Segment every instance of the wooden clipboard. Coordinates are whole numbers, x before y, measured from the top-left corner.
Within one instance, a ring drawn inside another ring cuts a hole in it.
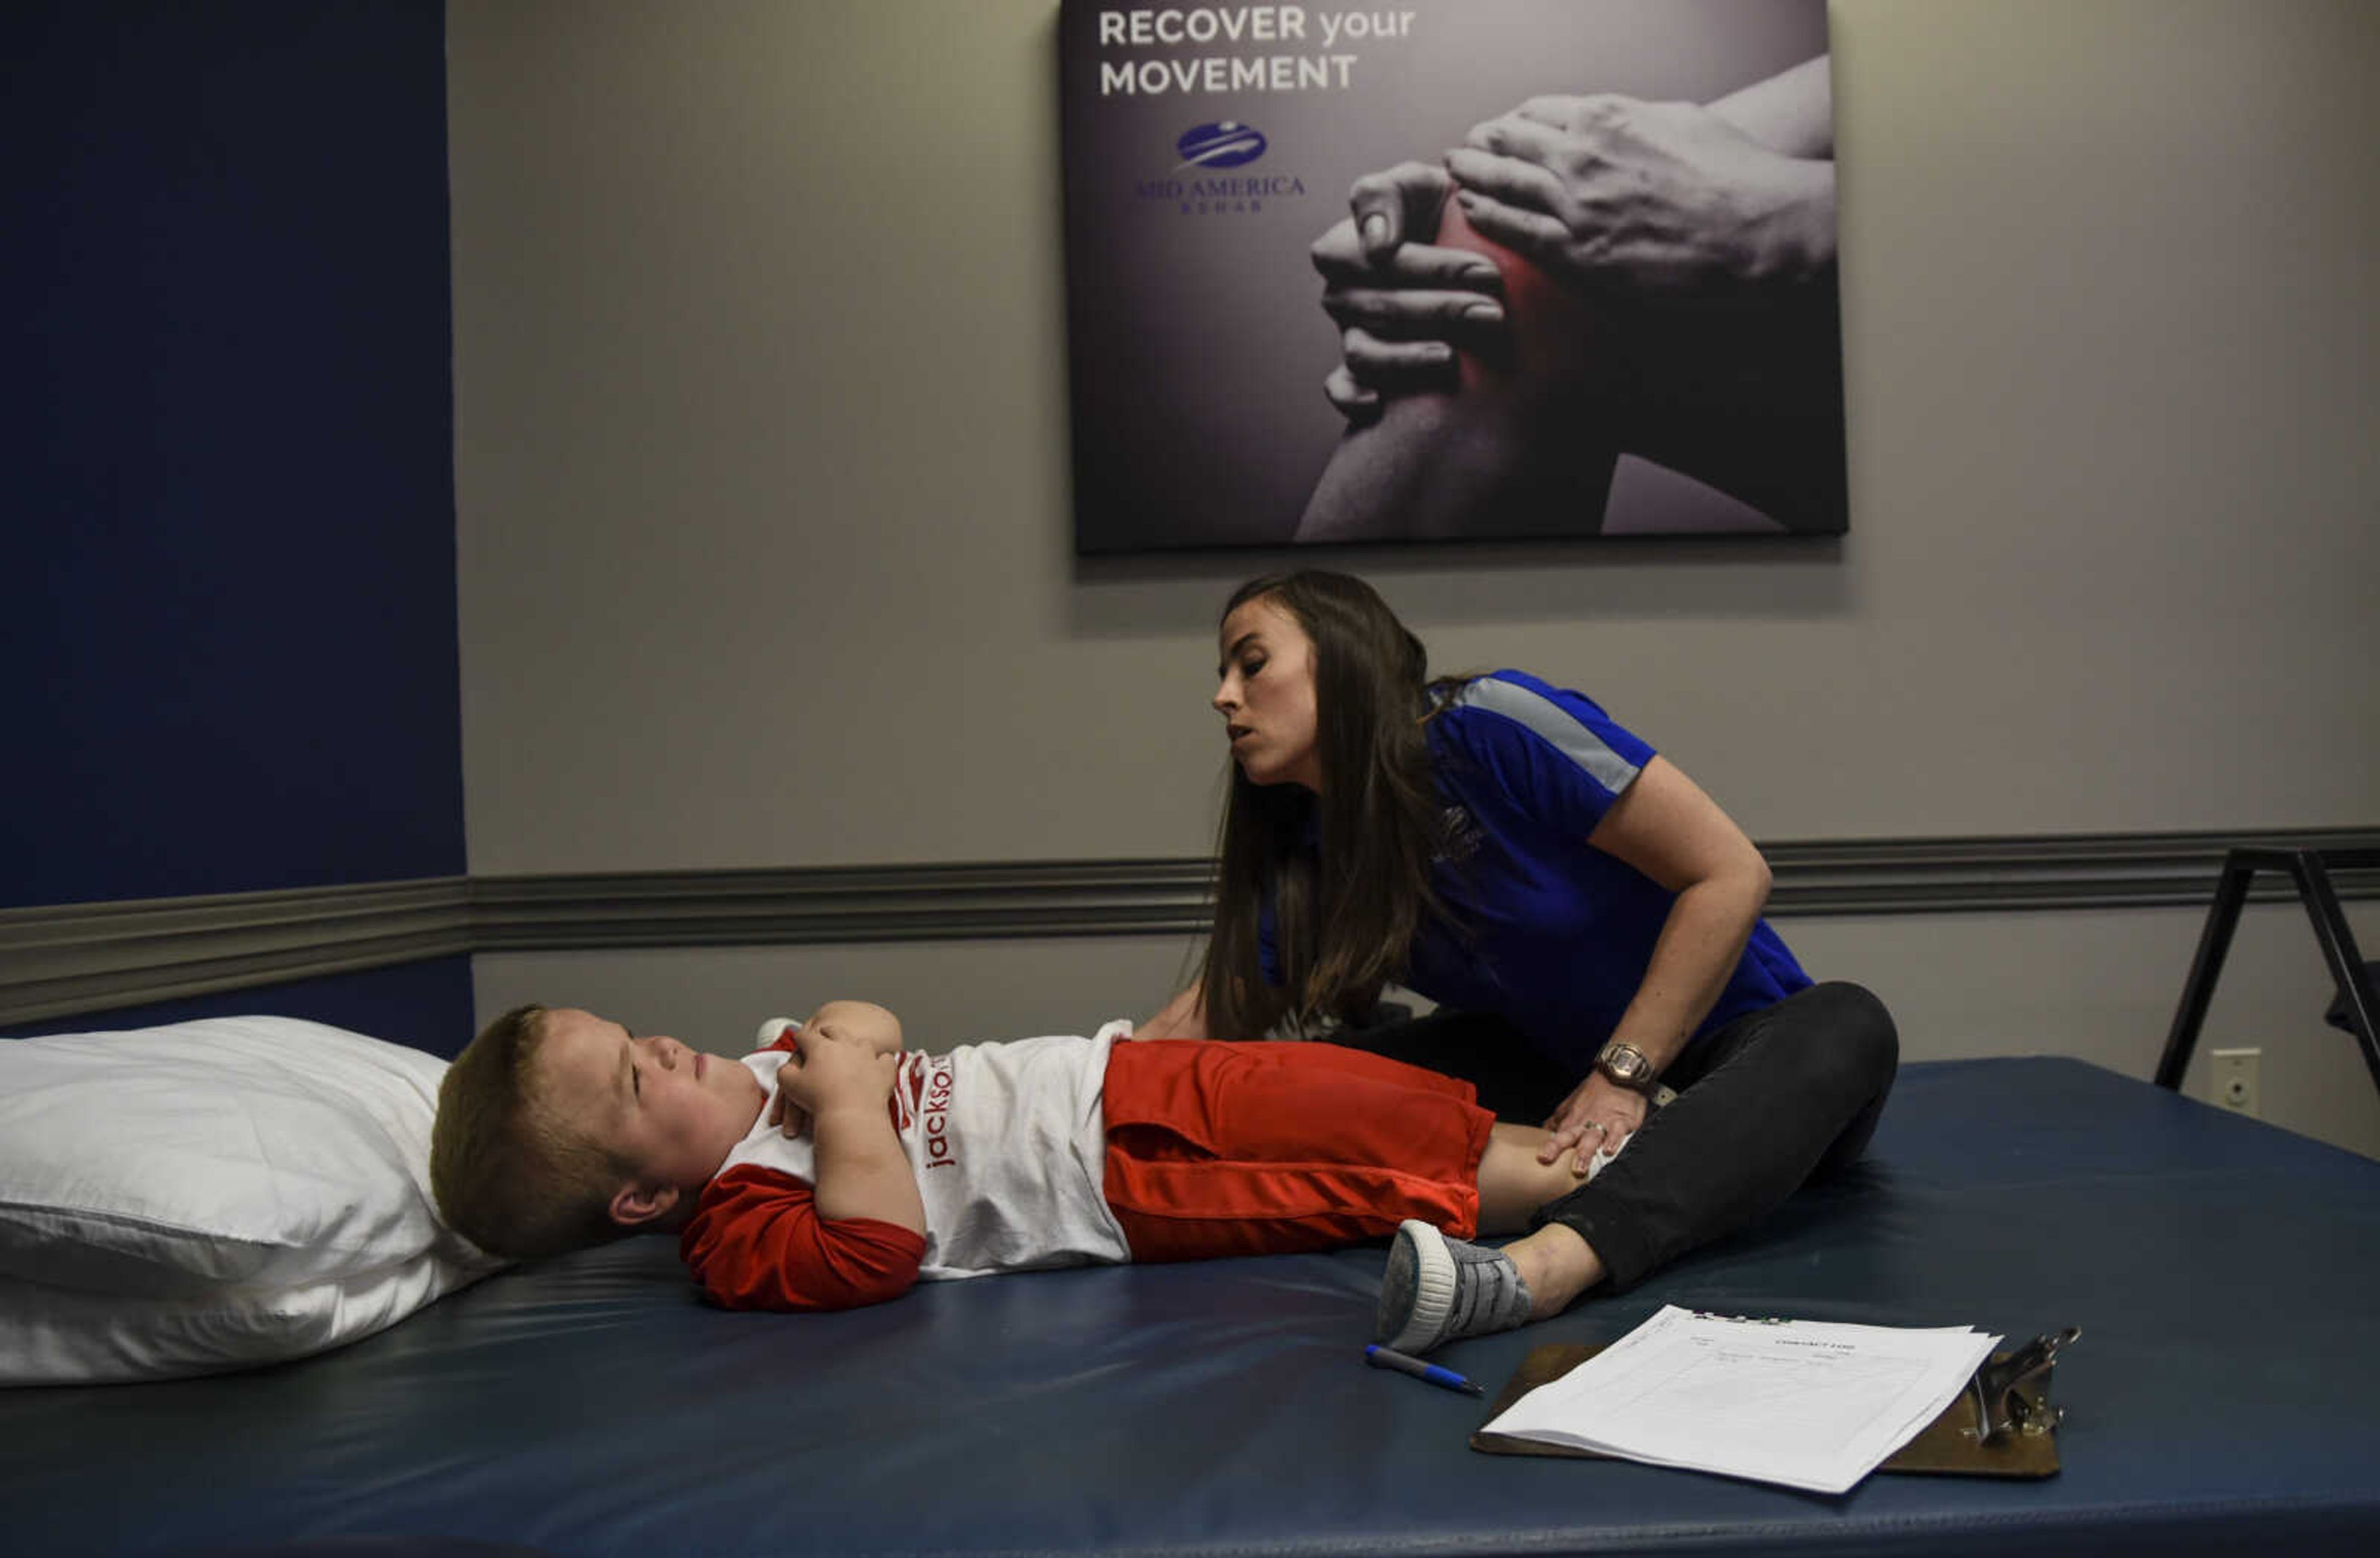
[[[2015,1429],[1987,1440],[1978,1432],[1978,1396],[1972,1387],[1952,1401],[1936,1419],[1878,1467],[1879,1472],[2040,1479],[2058,1473],[2059,1463],[2055,1425],[2058,1415],[2047,1400],[2050,1369],[2046,1367],[2011,1388],[2029,1406],[2034,1428]],[[1527,1392],[1555,1380],[1603,1350],[1603,1344],[1548,1344],[1533,1348],[1505,1385],[1484,1421],[1492,1421]],[[1610,1458],[1598,1452],[1488,1432],[1482,1429],[1470,1435],[1470,1448],[1490,1454],[1593,1459]],[[1990,1361],[2002,1363],[2012,1355],[1998,1353]]]

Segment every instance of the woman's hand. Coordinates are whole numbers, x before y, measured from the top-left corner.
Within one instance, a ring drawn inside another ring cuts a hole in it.
[[[1615,1152],[1642,1124],[1650,1107],[1645,1096],[1609,1081],[1598,1072],[1587,1077],[1544,1124],[1552,1136],[1538,1150],[1538,1162],[1552,1164],[1566,1151],[1572,1153],[1572,1173],[1578,1178],[1586,1177],[1596,1152]]]
[[[1604,95],[1534,97],[1512,113],[1475,127],[1448,159],[1465,215],[1480,234],[1520,253],[1574,286],[1639,301],[1709,305],[1752,302],[1772,284],[1804,280],[1825,273],[1834,259],[1834,166],[1830,161],[1781,155],[1705,106]]]

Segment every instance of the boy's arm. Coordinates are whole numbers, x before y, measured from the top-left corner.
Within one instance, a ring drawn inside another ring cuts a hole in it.
[[[790,1174],[746,1163],[730,1170],[706,1187],[697,1212],[680,1236],[681,1256],[709,1298],[728,1309],[836,1310],[886,1301],[905,1293],[917,1278],[927,1244],[921,1235],[905,1227],[857,1217],[829,1221],[819,1215],[812,1188]]]
[[[810,1116],[815,1160],[815,1198],[819,1215],[829,1220],[858,1218],[889,1223],[923,1236],[926,1226],[922,1201],[914,1173],[889,1115],[889,1096],[901,1062],[897,1053],[879,1053],[875,1046],[879,1037],[866,1029],[847,1029],[823,1014],[801,1030],[795,1053],[778,1072],[779,1090]]]

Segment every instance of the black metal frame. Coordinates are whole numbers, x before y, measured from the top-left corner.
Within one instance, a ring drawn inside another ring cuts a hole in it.
[[[2373,975],[2362,961],[2329,874],[2330,869],[2357,870],[2380,867],[2380,848],[2302,848],[2234,847],[2227,853],[2192,967],[2155,1077],[2157,1085],[2176,1091],[2180,1089],[2253,878],[2258,870],[2284,871],[2292,878],[2345,1006],[2347,1016],[2376,1087],[2380,1087],[2380,996],[2375,995]]]

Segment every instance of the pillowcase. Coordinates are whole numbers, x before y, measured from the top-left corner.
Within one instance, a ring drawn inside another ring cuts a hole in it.
[[[373,1333],[501,1265],[443,1226],[429,1190],[429,1140],[445,1061],[409,1048],[298,1018],[220,1017],[143,1029],[0,1041],[0,1384],[151,1379],[231,1369],[301,1357]]]

